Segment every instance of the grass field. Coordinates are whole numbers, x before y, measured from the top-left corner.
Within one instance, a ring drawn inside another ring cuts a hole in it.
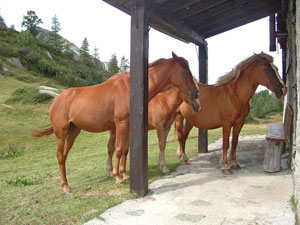
[[[46,138],[34,139],[31,135],[31,129],[40,127],[49,124],[48,111],[50,104],[26,105],[17,103],[9,106],[3,103],[18,86],[38,86],[44,82],[37,80],[30,84],[8,77],[0,77],[0,224],[81,224],[97,216],[107,209],[127,199],[136,198],[135,194],[129,193],[129,184],[115,185],[113,178],[108,178],[104,169],[107,156],[106,149],[108,138],[108,132],[98,133],[81,132],[70,153],[67,162],[67,177],[72,190],[71,194],[65,195],[60,185],[60,175],[56,157],[56,141],[54,135]],[[148,133],[149,182],[163,176],[158,167],[158,146],[155,130]],[[168,169],[173,170],[178,166],[178,159],[176,155],[177,145],[173,130],[170,130],[166,151],[166,161]],[[245,125],[242,131],[242,135],[265,134],[267,127],[266,122],[255,125]],[[187,155],[190,157],[197,154],[197,130],[194,128],[187,143]],[[209,144],[221,137],[221,129],[216,129],[208,132]]]

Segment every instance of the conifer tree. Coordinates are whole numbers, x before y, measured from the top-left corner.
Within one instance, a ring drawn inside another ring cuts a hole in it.
[[[129,67],[129,60],[127,59],[123,56],[122,55],[120,66],[120,72],[124,72],[128,71]]]
[[[120,72],[120,69],[118,65],[118,62],[116,54],[112,54],[114,55],[111,55],[111,57],[108,63],[108,68],[107,68],[109,73],[111,74],[109,75],[113,75],[116,74]]]
[[[89,58],[89,46],[87,38],[85,37],[82,43],[82,45],[80,49],[81,58],[82,57],[86,57],[88,56]]]
[[[56,52],[60,52],[62,50],[63,42],[63,41],[59,34],[58,34],[61,29],[61,24],[58,19],[56,15],[52,18],[52,25],[51,30],[52,32],[48,35],[50,35],[49,39],[50,43],[51,44],[53,45],[56,51]]]
[[[23,21],[21,25],[22,27],[26,27],[28,31],[29,30],[34,36],[36,33],[36,29],[39,24],[43,23],[41,19],[36,15],[35,11],[30,10],[28,11],[26,16],[23,16]]]
[[[5,22],[2,16],[0,14],[0,27],[5,27],[6,28],[7,27]]]

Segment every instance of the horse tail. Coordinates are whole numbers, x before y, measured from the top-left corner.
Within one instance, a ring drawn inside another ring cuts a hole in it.
[[[52,126],[47,128],[43,130],[38,131],[40,130],[33,130],[32,132],[32,136],[37,137],[48,136],[52,134],[53,133],[54,133],[53,127]]]

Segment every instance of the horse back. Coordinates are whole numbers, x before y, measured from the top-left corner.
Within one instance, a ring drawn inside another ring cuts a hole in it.
[[[72,122],[77,127],[92,132],[100,132],[111,129],[113,127],[116,120],[121,120],[129,115],[129,88],[126,79],[125,80],[121,77],[118,79],[112,79],[98,85],[76,88],[71,88],[64,91],[54,101],[50,109],[50,118],[53,124],[57,124],[56,120],[63,126],[68,126],[68,124]]]

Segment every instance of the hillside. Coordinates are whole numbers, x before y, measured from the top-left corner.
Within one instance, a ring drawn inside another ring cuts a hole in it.
[[[4,75],[16,76],[17,79],[26,79],[24,77],[20,78],[20,75],[11,73],[9,70],[10,67],[18,67],[23,71],[30,73],[30,78],[50,78],[54,82],[59,83],[67,87],[74,87],[91,85],[101,83],[116,72],[109,71],[105,66],[105,63],[87,53],[87,54],[80,55],[80,49],[63,38],[62,37],[63,42],[62,49],[58,51],[48,40],[47,34],[52,33],[44,29],[38,28],[37,38],[33,37],[29,31],[18,32],[10,28],[0,27],[0,72]]]

